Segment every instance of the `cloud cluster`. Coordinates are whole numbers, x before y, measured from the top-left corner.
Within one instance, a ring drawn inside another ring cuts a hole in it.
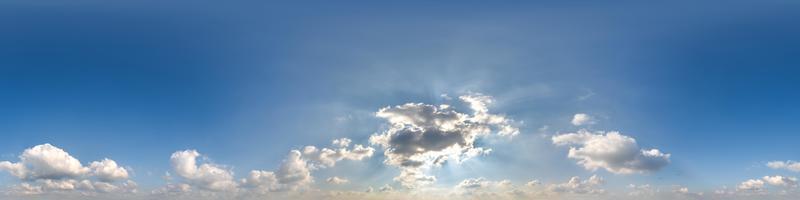
[[[737,186],[737,190],[739,191],[760,192],[764,190],[766,185],[769,185],[786,188],[796,188],[798,185],[798,179],[794,177],[774,176],[765,176],[760,179],[750,179],[745,181],[741,183]]]
[[[493,102],[491,97],[477,94],[460,96],[460,100],[468,105],[472,111],[472,114],[462,113],[455,110],[449,105],[432,105],[420,103],[411,103],[390,107],[385,107],[376,112],[376,116],[386,120],[390,125],[388,129],[380,133],[376,133],[370,137],[370,143],[384,147],[385,164],[401,168],[401,174],[394,179],[407,188],[413,188],[431,183],[436,180],[433,176],[424,175],[422,169],[440,165],[450,160],[460,162],[475,156],[489,153],[490,149],[476,146],[476,140],[493,134],[510,137],[519,133],[518,128],[514,127],[511,120],[502,115],[490,114],[487,106]]]
[[[775,161],[769,162],[765,165],[773,169],[783,169],[795,172],[800,172],[800,162],[790,160],[788,161]]]
[[[351,140],[347,138],[340,138],[342,139],[337,139],[332,142],[334,146],[339,147],[334,149],[326,148],[319,149],[314,146],[307,146],[303,148],[302,155],[309,163],[310,167],[315,169],[335,166],[335,163],[342,160],[361,160],[370,157],[374,154],[374,148],[361,145],[354,145],[353,149],[348,149]]]
[[[568,182],[559,184],[553,184],[548,186],[548,190],[558,193],[586,194],[597,194],[604,193],[606,190],[595,188],[598,186],[603,184],[604,180],[596,175],[594,175],[588,178],[590,179],[582,180],[576,176],[570,178]]]
[[[570,133],[552,136],[552,143],[559,146],[571,146],[567,157],[578,160],[578,164],[589,170],[593,171],[601,168],[613,173],[620,174],[643,173],[656,171],[670,163],[670,154],[666,154],[657,149],[640,149],[637,143],[633,138],[623,135],[618,132],[597,132],[593,133],[583,129],[575,133]]]
[[[218,191],[234,191],[238,186],[234,180],[233,173],[231,170],[215,164],[209,163],[197,164],[197,158],[202,155],[195,150],[186,150],[173,153],[170,158],[170,161],[174,171],[177,175],[186,180],[188,184],[209,190]]]
[[[592,197],[596,198],[606,194],[605,190],[600,188],[604,183],[603,179],[596,175],[584,180],[579,177],[571,177],[567,182],[559,183],[551,183],[545,184],[537,180],[531,180],[524,184],[517,185],[508,180],[491,181],[485,178],[472,178],[463,180],[454,187],[453,193],[456,194],[457,199],[573,199],[570,197],[579,197],[581,198]]]
[[[590,125],[595,124],[598,122],[597,121],[594,117],[584,113],[578,113],[574,115],[572,121],[571,119],[571,124],[573,124],[575,126]]]
[[[5,171],[17,178],[22,182],[18,185],[12,187],[12,192],[19,194],[38,194],[48,192],[65,192],[102,193],[117,192],[115,193],[130,192],[135,192],[137,187],[136,183],[130,180],[126,180],[129,176],[128,170],[120,166],[113,160],[107,158],[100,161],[91,162],[88,166],[84,166],[81,162],[62,149],[50,144],[41,144],[25,150],[19,157],[20,161],[16,162],[4,161],[0,162],[0,171]]]
[[[233,172],[224,166],[211,163],[198,164],[198,158],[202,158],[202,154],[194,150],[178,151],[172,154],[171,159],[173,170],[181,179],[181,183],[171,183],[152,192],[158,194],[178,194],[190,192],[197,188],[203,191],[220,192],[245,192],[262,193],[284,191],[308,190],[314,181],[311,171],[318,169],[335,166],[336,162],[343,160],[360,160],[372,156],[374,151],[373,147],[366,147],[362,145],[350,145],[351,140],[347,138],[333,140],[333,148],[324,148],[320,149],[314,146],[307,146],[300,150],[291,150],[275,171],[253,170],[245,177],[236,181]],[[327,181],[339,184],[346,183],[346,179],[335,177]]]

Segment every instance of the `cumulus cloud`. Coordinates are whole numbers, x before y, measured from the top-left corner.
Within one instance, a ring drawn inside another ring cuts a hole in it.
[[[774,186],[791,187],[797,187],[797,178],[793,177],[775,176],[765,176],[761,178],[767,183]]]
[[[490,181],[482,177],[478,178],[466,179],[456,185],[456,188],[461,189],[472,189],[481,188],[498,187],[502,187],[511,186],[511,182],[508,180],[494,181]]]
[[[435,181],[435,177],[424,175],[422,169],[440,165],[450,160],[458,162],[480,155],[489,153],[490,149],[476,146],[475,143],[478,138],[490,136],[493,132],[497,135],[510,137],[518,134],[519,130],[512,125],[512,121],[504,116],[489,113],[488,105],[493,101],[491,97],[476,94],[461,96],[460,100],[468,105],[473,112],[470,114],[458,112],[448,105],[433,105],[418,103],[411,103],[390,107],[385,107],[376,112],[376,116],[386,120],[390,126],[387,130],[370,136],[370,143],[384,147],[385,164],[402,168],[401,174],[394,179],[407,188],[414,188]]]
[[[314,146],[307,146],[302,149],[302,155],[309,163],[311,168],[317,169],[318,168],[323,168],[335,166],[335,163],[342,160],[361,160],[370,157],[374,154],[374,148],[361,145],[354,145],[353,149],[348,149],[351,140],[347,138],[333,140],[333,145],[339,147],[334,149],[325,148],[319,149]]]
[[[736,188],[738,192],[760,193],[764,192],[767,186],[772,186],[784,188],[795,188],[799,185],[797,184],[798,179],[794,177],[788,177],[776,175],[777,176],[765,176],[759,179],[751,179],[741,182]]]
[[[279,185],[281,189],[296,190],[299,188],[304,188],[309,184],[313,182],[310,170],[307,166],[306,161],[301,158],[302,154],[298,150],[294,150],[290,152],[290,153],[280,166],[276,173],[276,177]]]
[[[237,184],[234,180],[232,171],[221,166],[211,163],[203,163],[198,166],[197,159],[201,154],[195,150],[176,151],[171,155],[170,159],[174,172],[189,184],[203,189],[215,191],[232,191],[237,188]]]
[[[15,163],[4,161],[0,163],[0,169],[8,170],[13,175],[21,179],[49,179],[76,178],[84,175],[90,171],[90,170],[82,165],[79,160],[73,157],[68,153],[61,149],[49,144],[41,144],[25,150],[19,157],[21,162]]]
[[[386,184],[378,189],[380,190],[378,191],[383,192],[390,192],[394,190],[394,188],[387,184]]]
[[[762,191],[764,187],[765,184],[764,181],[757,179],[750,179],[741,183],[737,186],[737,190],[742,191]]]
[[[775,161],[769,162],[765,165],[773,169],[783,169],[795,172],[800,172],[800,162],[790,160],[788,161]]]
[[[589,179],[583,180],[579,177],[575,176],[570,178],[568,182],[559,184],[552,184],[548,186],[548,190],[558,193],[586,194],[600,194],[606,191],[602,189],[598,189],[597,186],[604,184],[604,180],[596,175],[592,175]]]
[[[633,138],[623,135],[618,132],[600,132],[592,133],[586,130],[580,130],[576,133],[570,133],[553,136],[552,140],[555,145],[562,146],[571,146],[567,157],[578,160],[578,164],[589,170],[593,171],[602,168],[610,172],[618,174],[643,173],[656,171],[670,163],[670,154],[666,154],[657,149],[640,149],[637,143]]]
[[[127,179],[129,175],[128,174],[127,170],[117,165],[118,164],[114,161],[106,158],[101,161],[95,161],[90,163],[89,167],[94,175],[101,181],[110,182]]]
[[[351,139],[345,138],[341,138],[332,141],[332,145],[336,148],[325,148],[319,149],[314,146],[307,146],[300,150],[291,150],[275,172],[268,171],[254,170],[250,172],[249,176],[239,181],[248,189],[260,192],[307,190],[314,181],[311,171],[318,169],[332,167],[338,162],[344,160],[362,160],[372,156],[374,153],[374,148],[361,145],[354,145],[350,148]],[[339,183],[344,183],[345,179],[338,179]]]
[[[571,121],[572,124],[576,126],[589,125],[595,124],[598,122],[597,121],[594,117],[584,113],[578,113],[574,115],[572,120]]]
[[[137,187],[136,183],[128,179],[128,173],[126,169],[120,166],[113,160],[107,158],[100,161],[91,162],[88,167],[83,165],[78,159],[72,156],[64,150],[50,144],[41,144],[25,150],[19,157],[20,162],[0,161],[0,171],[6,171],[21,181],[18,185],[12,186],[10,192],[16,194],[40,194],[50,192],[79,192],[84,193],[135,192]]]
[[[327,179],[326,180],[327,183],[337,185],[341,184],[345,184],[349,182],[349,180],[344,178],[336,177],[338,176],[332,176],[334,177],[330,177]]]

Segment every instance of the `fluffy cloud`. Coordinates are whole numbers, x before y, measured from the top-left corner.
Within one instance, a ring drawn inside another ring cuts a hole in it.
[[[195,150],[185,150],[173,153],[170,158],[171,164],[176,174],[188,182],[188,184],[204,189],[215,191],[232,191],[237,188],[237,184],[233,178],[233,172],[218,165],[210,163],[197,164],[197,158],[202,155]]]
[[[318,169],[335,166],[336,162],[343,160],[361,160],[372,156],[374,152],[373,147],[366,147],[362,145],[354,145],[350,148],[351,139],[345,138],[332,140],[332,145],[338,148],[325,148],[319,149],[314,146],[307,146],[301,150],[292,150],[283,161],[276,172],[256,170],[251,171],[248,177],[240,181],[248,189],[258,192],[291,191],[302,190],[307,190],[314,181],[311,172]],[[343,181],[345,179],[338,179],[339,182]]]
[[[49,144],[41,144],[25,150],[19,157],[20,161],[16,162],[4,161],[0,162],[0,170],[8,172],[23,182],[13,187],[10,192],[16,194],[40,194],[48,192],[79,192],[84,193],[135,192],[137,187],[135,182],[128,180],[128,173],[126,169],[118,165],[115,161],[106,158],[101,161],[97,161],[91,162],[89,167],[82,165],[80,161],[62,149]]]
[[[327,183],[337,185],[341,184],[345,184],[349,182],[347,179],[334,176],[335,177],[330,177],[327,179],[326,180]]]
[[[578,113],[574,115],[572,120],[571,121],[572,124],[576,126],[578,126],[596,124],[597,122],[595,118],[587,114],[583,113]]]
[[[117,165],[118,164],[114,161],[106,158],[101,161],[95,161],[90,163],[89,167],[92,171],[92,172],[99,180],[107,182],[111,182],[119,180],[128,179],[128,174],[127,170]]]
[[[8,170],[13,175],[21,179],[49,179],[76,178],[87,174],[90,170],[82,165],[80,161],[61,149],[49,144],[42,144],[26,150],[19,157],[21,162],[17,163],[13,163],[6,161],[0,162],[0,169]]]
[[[793,177],[775,176],[765,176],[761,179],[763,180],[767,183],[774,186],[791,187],[797,187],[797,178]]]
[[[798,184],[798,179],[794,177],[774,176],[765,176],[760,179],[750,179],[743,182],[738,185],[736,189],[741,192],[763,192],[767,185],[786,188],[796,188]]]
[[[365,158],[370,157],[374,154],[374,148],[361,145],[356,145],[351,149],[346,149],[349,147],[351,140],[347,138],[342,138],[340,139],[333,140],[332,144],[340,148],[333,149],[325,148],[319,149],[314,146],[307,146],[303,148],[302,155],[309,163],[310,167],[315,169],[335,166],[335,163],[342,160],[361,160]]]
[[[600,132],[592,133],[586,130],[580,130],[576,133],[571,133],[553,136],[552,140],[555,145],[562,146],[570,146],[568,157],[578,160],[578,164],[589,170],[595,170],[602,168],[612,173],[621,174],[642,173],[656,171],[665,166],[670,162],[670,154],[666,154],[657,149],[640,149],[634,138],[623,135],[618,132]]]
[[[560,193],[585,194],[597,194],[604,193],[606,190],[596,188],[603,184],[604,180],[596,175],[592,175],[589,179],[585,180],[581,180],[580,177],[575,176],[570,178],[568,182],[559,184],[553,184],[548,186],[548,190],[553,192]]]
[[[307,162],[301,158],[302,154],[298,151],[294,150],[290,152],[290,153],[280,166],[276,173],[276,177],[281,187],[278,188],[292,190],[296,190],[300,188],[305,188],[309,184],[313,182],[313,178],[310,171],[309,167],[307,167]]]
[[[584,199],[589,197],[596,199],[601,196],[606,195],[606,190],[599,188],[605,183],[599,176],[593,176],[584,180],[579,177],[572,177],[566,182],[544,184],[537,180],[533,180],[521,185],[514,185],[511,181],[507,180],[492,181],[484,178],[476,178],[466,179],[457,184],[454,188],[453,194],[456,194],[458,198],[449,197],[446,199]],[[448,193],[446,192],[438,191],[438,193]]]
[[[765,184],[764,181],[757,179],[750,179],[741,183],[737,186],[737,190],[742,191],[759,191],[763,190]]]
[[[789,170],[795,172],[800,172],[800,162],[793,161],[789,160],[790,161],[775,161],[769,162],[765,165],[773,169],[782,169]]]
[[[384,147],[385,164],[402,168],[401,174],[394,179],[409,189],[435,181],[435,177],[424,175],[422,169],[440,165],[449,160],[460,162],[475,156],[489,153],[490,149],[475,146],[475,142],[478,138],[490,136],[494,131],[499,136],[513,136],[519,133],[518,129],[511,125],[512,121],[504,116],[489,113],[488,106],[492,101],[491,97],[480,95],[466,95],[459,98],[462,102],[467,103],[473,112],[469,114],[461,113],[454,110],[448,105],[433,105],[418,103],[411,103],[390,107],[385,107],[376,112],[377,117],[385,119],[391,126],[382,133],[376,133],[370,137],[370,143]]]

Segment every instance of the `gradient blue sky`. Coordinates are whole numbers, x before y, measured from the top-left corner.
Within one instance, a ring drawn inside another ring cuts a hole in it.
[[[562,181],[572,176],[602,175],[613,190],[630,184],[681,185],[700,191],[736,185],[745,180],[775,174],[794,176],[798,173],[769,169],[764,163],[776,160],[800,160],[798,125],[800,117],[800,53],[800,4],[791,1],[659,3],[629,2],[611,4],[571,2],[557,3],[527,2],[415,2],[399,3],[353,2],[292,4],[253,1],[231,2],[110,2],[96,1],[56,2],[4,1],[0,5],[0,160],[16,161],[23,149],[49,142],[85,162],[109,157],[134,170],[131,178],[148,190],[164,185],[163,174],[171,169],[168,156],[177,150],[196,149],[215,162],[230,166],[238,177],[253,169],[274,169],[290,150],[309,145],[327,145],[334,138],[349,137],[356,143],[367,144],[369,136],[384,129],[386,123],[373,115],[379,108],[411,102],[436,104],[448,102],[440,94],[456,96],[476,91],[496,98],[491,110],[522,122],[519,135],[510,141],[488,144],[495,152],[458,165],[449,165],[434,171],[438,185],[451,186],[467,178],[509,179],[521,183],[534,178],[544,181]],[[602,171],[587,171],[566,156],[567,148],[554,146],[549,138],[540,135],[573,132],[578,129],[569,123],[575,113],[587,113],[599,119],[594,130],[616,130],[636,139],[642,148],[657,148],[672,155],[670,164],[657,172],[643,175],[618,175]],[[391,183],[398,170],[382,164],[382,151],[378,147],[377,157],[314,172],[318,180],[336,174],[350,177],[350,186],[318,186],[360,190]],[[5,173],[0,175],[0,185],[9,186],[19,181]]]

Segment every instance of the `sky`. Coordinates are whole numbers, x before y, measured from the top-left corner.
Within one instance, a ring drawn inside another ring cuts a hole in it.
[[[496,2],[474,1],[341,2],[183,1],[9,1],[0,2],[0,191],[0,199],[520,199],[799,199],[800,151],[798,145],[800,67],[800,3],[792,1],[660,2]]]

